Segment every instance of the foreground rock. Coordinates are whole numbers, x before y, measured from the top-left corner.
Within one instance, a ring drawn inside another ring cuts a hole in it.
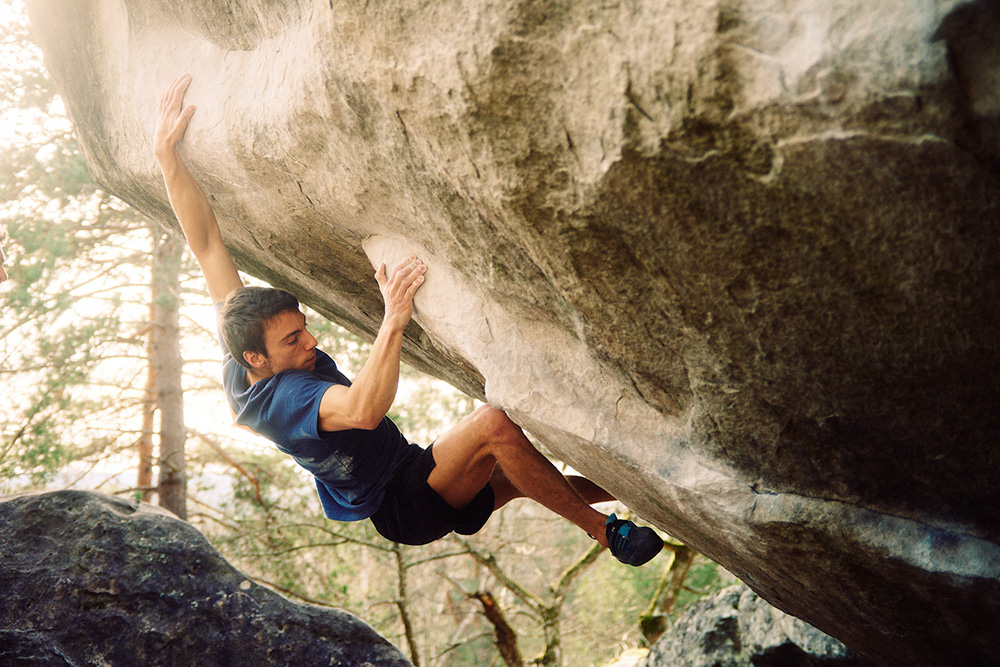
[[[814,667],[872,667],[870,662],[854,654],[841,643],[800,620],[785,614],[770,605],[743,585],[730,587],[696,603],[683,614],[652,648],[642,667]]]
[[[157,98],[178,72],[194,75],[187,101],[198,106],[183,150],[214,202],[227,240],[245,270],[290,289],[317,309],[370,338],[383,313],[372,266],[417,252],[430,267],[405,348],[412,361],[507,410],[565,460],[608,488],[648,519],[726,566],[769,601],[886,665],[1000,664],[1000,424],[1000,312],[1000,86],[1000,4],[988,0],[796,2],[782,0],[610,3],[601,0],[412,2],[157,0],[29,0],[32,20],[96,177],[115,193],[165,224],[174,224],[150,150]]]
[[[87,492],[62,492],[0,497],[0,665],[102,665],[109,667],[196,665],[203,667],[242,665],[290,665],[401,666],[410,664],[398,650],[361,621],[346,612],[294,603],[252,582],[226,562],[194,527],[155,507]]]

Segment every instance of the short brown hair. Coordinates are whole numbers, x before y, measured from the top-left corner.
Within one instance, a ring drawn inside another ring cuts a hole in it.
[[[268,356],[264,340],[264,325],[266,321],[285,311],[299,311],[299,301],[292,295],[284,290],[262,287],[241,287],[230,293],[224,301],[219,317],[219,328],[223,342],[237,363],[252,371],[244,356],[245,351],[254,352]]]

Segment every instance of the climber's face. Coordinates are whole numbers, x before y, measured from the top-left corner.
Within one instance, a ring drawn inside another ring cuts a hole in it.
[[[8,275],[5,270],[3,265],[5,261],[5,256],[1,248],[0,250],[0,284],[8,279]]]
[[[299,310],[286,310],[264,322],[264,343],[267,354],[263,355],[248,351],[244,353],[244,357],[253,368],[253,375],[257,377],[269,377],[285,370],[314,370],[316,361],[316,352],[317,340],[306,328],[305,316]]]

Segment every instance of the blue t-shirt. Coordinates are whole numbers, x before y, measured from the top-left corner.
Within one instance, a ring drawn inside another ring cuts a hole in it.
[[[419,446],[408,443],[390,418],[384,417],[376,429],[370,431],[358,429],[330,432],[320,430],[318,424],[320,402],[327,389],[334,384],[350,386],[350,380],[339,371],[333,359],[317,348],[315,371],[287,370],[248,386],[245,368],[238,364],[220,339],[223,355],[223,383],[226,395],[238,423],[269,439],[315,477],[317,489],[324,512],[328,518],[341,521],[355,521],[370,517],[381,506],[385,486],[398,466],[409,458]]]

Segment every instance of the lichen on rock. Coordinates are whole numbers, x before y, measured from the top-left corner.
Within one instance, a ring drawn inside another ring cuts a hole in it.
[[[344,665],[410,666],[403,654],[361,620],[344,611],[293,602],[252,581],[227,563],[196,528],[155,506],[82,491],[19,494],[0,498],[0,664],[103,665],[200,665],[207,667],[238,665]]]

